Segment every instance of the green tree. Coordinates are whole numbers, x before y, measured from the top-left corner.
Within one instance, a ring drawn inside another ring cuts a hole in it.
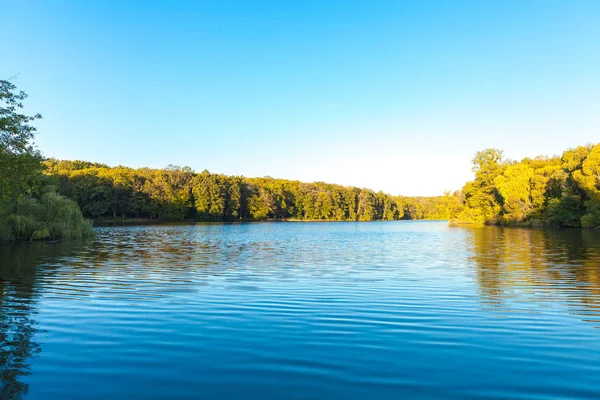
[[[465,198],[465,207],[459,217],[462,221],[478,223],[494,223],[498,221],[501,208],[500,201],[500,196],[495,186],[495,179],[502,173],[505,166],[503,159],[503,151],[495,149],[488,149],[483,151],[477,152],[473,160],[473,170],[475,173],[475,180],[467,183],[463,189],[463,194]]]
[[[254,193],[250,197],[248,201],[250,213],[253,219],[258,220],[263,220],[269,218],[273,211],[274,204],[274,200],[271,194],[265,189],[261,187]]]
[[[534,171],[529,165],[520,163],[508,166],[505,170],[503,174],[496,177],[494,183],[503,200],[503,208],[504,216],[507,220],[516,221],[523,221],[533,209],[531,198],[531,187]]]
[[[0,240],[19,239],[29,240],[44,239],[67,239],[93,235],[91,223],[85,221],[76,203],[54,192],[50,179],[42,174],[42,159],[32,142],[36,129],[31,123],[42,116],[38,114],[29,117],[20,111],[24,108],[23,101],[28,97],[25,93],[17,90],[15,85],[5,80],[0,80]]]
[[[358,204],[357,213],[359,221],[370,221],[376,219],[376,208],[375,210],[376,202],[376,198],[374,194],[370,190],[366,189],[362,189],[358,196]]]
[[[36,184],[41,170],[41,156],[32,143],[37,128],[30,124],[35,120],[41,118],[40,114],[29,116],[22,113],[24,106],[23,102],[28,96],[22,91],[18,91],[14,84],[6,80],[0,80],[0,218],[12,212],[18,201],[25,196],[30,196],[36,188]]]
[[[588,228],[593,228],[600,227],[600,144],[593,147],[581,165],[581,169],[574,171],[573,178],[581,188],[585,191],[587,198],[584,203],[587,213],[581,219],[582,226]]]

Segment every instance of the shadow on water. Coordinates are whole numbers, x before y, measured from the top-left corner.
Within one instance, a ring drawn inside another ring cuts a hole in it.
[[[32,340],[36,331],[36,307],[39,296],[38,277],[40,271],[38,265],[45,259],[55,259],[64,255],[81,246],[81,243],[58,242],[50,244],[44,243],[17,243],[0,245],[0,399],[19,399],[27,395],[28,387],[22,380],[29,372],[29,363],[31,358],[40,353],[40,345]]]
[[[525,305],[529,302],[543,302],[550,305],[557,304],[566,305],[570,313],[596,325],[600,325],[600,232],[583,230],[545,230],[487,227],[483,228],[472,228],[471,245],[472,260],[477,264],[477,277],[482,302],[498,311],[506,309],[508,305]]]

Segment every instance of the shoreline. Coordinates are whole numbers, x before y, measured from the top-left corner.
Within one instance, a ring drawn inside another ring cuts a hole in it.
[[[410,221],[433,221],[446,222],[449,220],[427,219],[410,219],[388,220],[371,220],[367,221],[347,220],[337,220],[297,219],[275,219],[253,220],[221,221],[182,220],[176,221],[165,220],[135,219],[116,219],[104,220],[106,219],[96,220],[91,219],[94,227],[127,226],[136,226],[168,224],[230,224],[253,223],[291,223],[304,222],[325,223],[336,222],[351,223],[358,222],[362,223],[375,222],[387,222]]]

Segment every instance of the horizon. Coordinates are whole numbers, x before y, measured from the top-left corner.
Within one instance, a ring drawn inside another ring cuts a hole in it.
[[[366,188],[402,196],[441,196],[445,190],[455,191],[472,178],[471,161],[475,153],[486,148],[500,148],[508,159],[559,155],[568,148],[598,142],[600,119],[594,107],[600,102],[600,50],[597,45],[600,38],[600,3],[592,1],[508,2],[481,4],[475,1],[443,2],[347,2],[287,4],[264,2],[260,4],[183,2],[173,6],[152,2],[82,4],[71,0],[49,4],[33,1],[3,6],[7,31],[18,33],[0,38],[5,56],[0,66],[0,79],[18,76],[13,82],[30,96],[26,103],[26,114],[42,113],[35,142],[46,157],[87,161],[138,168],[163,168],[170,164],[231,175],[329,183]]]

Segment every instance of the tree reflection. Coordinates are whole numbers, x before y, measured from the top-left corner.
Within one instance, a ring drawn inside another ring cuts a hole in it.
[[[509,228],[486,227],[471,229],[472,260],[477,264],[477,278],[483,301],[486,305],[506,309],[508,302],[547,302],[560,301],[566,304],[574,314],[579,315],[582,319],[600,321],[600,232],[576,230],[544,230]]]
[[[73,243],[58,243],[52,244],[40,243],[20,244],[6,244],[0,246],[0,399],[19,399],[24,397],[28,390],[27,384],[23,382],[23,378],[30,373],[30,359],[40,352],[40,345],[33,340],[36,332],[36,307],[39,296],[37,285],[37,277],[40,272],[39,264],[46,257],[56,257],[78,245]]]
[[[28,374],[29,370],[28,362],[31,357],[40,351],[39,345],[31,340],[35,332],[35,303],[37,295],[34,288],[35,276],[35,261],[30,262],[34,255],[33,252],[23,251],[25,246],[13,245],[4,245],[0,249],[0,398],[15,399],[23,397],[27,392],[27,385],[22,382],[22,377]]]

